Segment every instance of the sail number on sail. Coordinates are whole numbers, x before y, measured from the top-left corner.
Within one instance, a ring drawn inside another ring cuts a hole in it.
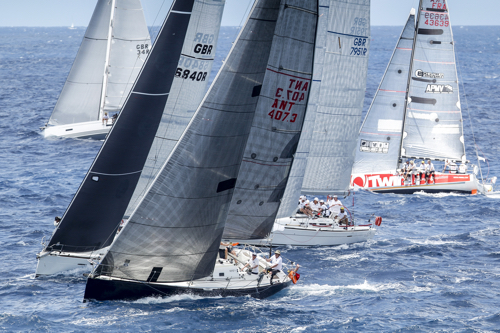
[[[209,65],[209,61],[214,59],[200,60],[192,57],[188,57],[181,55],[179,62],[179,67],[177,68],[175,76],[179,78],[188,79],[199,81],[205,81],[208,74],[207,69]],[[195,37],[194,42],[198,42],[194,47],[193,52],[196,54],[206,55],[210,55],[213,48],[214,34],[209,34],[197,33]]]
[[[426,14],[424,14],[425,22],[426,25],[435,26],[448,27],[449,25],[449,18],[447,13],[437,13],[425,11],[422,11]]]
[[[305,80],[300,80],[290,77],[288,87],[285,89],[281,87],[277,88],[274,101],[272,105],[273,110],[267,114],[273,119],[291,122],[295,122],[297,117],[297,113],[291,113],[292,108],[295,104],[304,100],[305,98],[305,92],[307,92],[309,86],[309,82]]]
[[[137,54],[137,55],[144,54],[148,54],[150,50],[149,49],[149,44],[137,44],[136,47],[138,53]]]

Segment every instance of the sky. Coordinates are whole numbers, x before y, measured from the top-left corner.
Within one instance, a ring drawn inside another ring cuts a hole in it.
[[[87,26],[91,16],[97,0],[0,0],[0,26],[69,26],[73,24],[77,26]],[[500,0],[447,0],[450,8],[450,18],[453,25],[500,25]],[[402,26],[405,22],[411,7],[417,7],[418,0],[371,0],[371,24],[377,26],[383,25]],[[226,5],[222,22],[223,26],[238,26],[244,23],[245,14],[250,5],[255,0],[226,0]],[[148,25],[160,25],[172,1],[173,0],[142,0],[143,7]]]

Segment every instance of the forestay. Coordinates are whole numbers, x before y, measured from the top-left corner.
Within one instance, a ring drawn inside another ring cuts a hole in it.
[[[303,132],[300,138],[296,156],[294,160],[290,178],[278,217],[289,216],[297,206],[297,200],[300,194],[324,194],[343,193],[348,189],[358,130],[363,104],[366,82],[370,37],[370,0],[320,0],[319,14],[314,61],[314,73]]]
[[[454,45],[447,4],[445,0],[421,0],[418,16],[415,47],[411,67],[407,112],[404,127],[401,156],[406,157],[411,157],[437,159],[447,158],[457,160],[465,160],[465,150],[463,136],[463,127],[456,71]]]
[[[184,45],[168,100],[157,132],[137,186],[126,212],[126,219],[131,214],[144,195],[147,189],[166,160],[185,129],[205,94],[214,59],[225,0],[195,0],[193,10]]]
[[[213,269],[233,193],[256,111],[261,104],[261,93],[268,103],[273,103],[269,98],[272,90],[275,94],[278,87],[284,81],[274,82],[274,89],[265,87],[273,77],[267,76],[268,63],[276,26],[282,27],[286,22],[277,23],[278,18],[283,19],[288,16],[283,13],[284,9],[279,0],[260,0],[255,3],[250,16],[233,47],[227,59],[205,98],[166,163],[143,199],[131,216],[127,225],[115,240],[97,273],[136,280],[165,282],[188,281],[210,275]],[[270,104],[266,104],[269,113]]]
[[[117,120],[64,215],[47,248],[54,250],[61,249],[66,251],[79,252],[89,251],[105,247],[111,243],[137,183],[162,116],[176,70],[183,45],[193,3],[189,1],[176,2],[163,25],[144,66]]]
[[[276,29],[262,86],[256,86],[254,94],[259,96],[254,118],[230,207],[223,237],[235,239],[257,239],[266,237],[271,230],[286,186],[292,160],[295,153],[302,126],[311,83],[314,46],[317,22],[318,1],[288,0],[282,8]]]
[[[139,0],[115,0],[114,17],[111,17],[113,1],[105,0],[99,0],[97,4],[70,72],[48,123],[50,125],[58,125],[99,120],[101,95],[103,90],[104,76],[107,75],[108,86],[104,88],[106,92],[104,104],[104,110],[119,111],[133,84],[149,50],[151,42],[141,5]],[[109,51],[107,53],[108,37],[111,21],[112,23],[112,38]],[[105,69],[106,62],[111,64]]]
[[[360,131],[356,149],[356,156],[352,173],[392,172],[396,169],[400,155],[401,136],[405,111],[405,102],[408,80],[415,30],[415,12],[413,8],[405,26],[399,38],[389,63],[363,123]]]

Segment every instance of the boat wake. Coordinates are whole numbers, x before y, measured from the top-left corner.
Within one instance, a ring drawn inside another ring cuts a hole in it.
[[[412,194],[422,196],[437,198],[450,197],[466,197],[470,196],[469,194],[459,193],[450,192],[446,193],[427,193],[423,191],[419,191]]]

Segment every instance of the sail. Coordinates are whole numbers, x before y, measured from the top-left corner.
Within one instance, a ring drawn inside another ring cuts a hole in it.
[[[405,102],[410,64],[415,31],[415,12],[413,8],[399,38],[389,63],[360,130],[356,148],[356,156],[352,173],[394,172],[397,167],[400,153],[401,136],[405,111]]]
[[[153,140],[158,128],[178,64],[194,0],[176,1],[163,25],[144,66],[120,114],[75,196],[70,204],[49,243],[48,249],[61,249],[66,251],[79,252],[89,251],[107,246],[111,243],[137,183]]]
[[[459,96],[455,59],[454,45],[447,4],[446,0],[421,0],[418,16],[416,38],[410,74],[407,112],[405,120],[401,153],[402,157],[441,159],[466,160],[463,136],[463,126]]]
[[[313,81],[309,98],[303,132],[300,138],[289,181],[278,217],[288,216],[296,209],[299,193],[324,194],[342,193],[348,188],[358,130],[363,104],[366,83],[370,36],[370,0],[320,0],[319,17],[315,52]]]
[[[113,37],[109,54],[109,83],[106,96],[105,107],[116,111],[120,108],[128,94],[146,57],[146,46],[151,44],[147,27],[141,5],[140,0],[115,0],[115,18],[111,18],[113,0],[99,0],[96,6],[90,22],[70,72],[54,109],[48,122],[49,125],[59,125],[98,120],[107,53],[108,37],[110,22],[113,21]]]
[[[195,0],[190,22],[186,36],[186,41],[184,45],[170,93],[162,118],[139,181],[125,215],[128,218],[144,195],[147,189],[166,160],[194,114],[205,94],[214,59],[225,0]]]
[[[268,68],[269,61],[276,30],[284,33],[283,27],[289,24],[290,29],[296,22],[281,22],[289,16],[282,12],[290,10],[278,0],[257,0],[247,21],[222,68],[206,96],[174,150],[141,202],[131,216],[128,223],[115,240],[96,272],[100,274],[143,281],[174,282],[202,278],[212,272],[244,153],[258,107],[267,99],[267,114],[273,101],[269,97],[272,91],[276,93],[276,84],[284,82],[266,82],[274,77],[266,75],[274,68]],[[304,61],[300,57],[302,50],[296,50],[297,62]],[[278,59],[273,59],[272,64],[279,63]],[[268,83],[275,89],[268,88]]]
[[[258,103],[238,176],[225,227],[223,237],[235,239],[258,239],[266,237],[271,231],[287,181],[292,161],[301,131],[311,82],[318,9],[317,1],[288,0],[285,9],[280,12],[280,18],[276,30],[262,87],[260,88]],[[300,24],[292,24],[288,22],[300,22]]]

